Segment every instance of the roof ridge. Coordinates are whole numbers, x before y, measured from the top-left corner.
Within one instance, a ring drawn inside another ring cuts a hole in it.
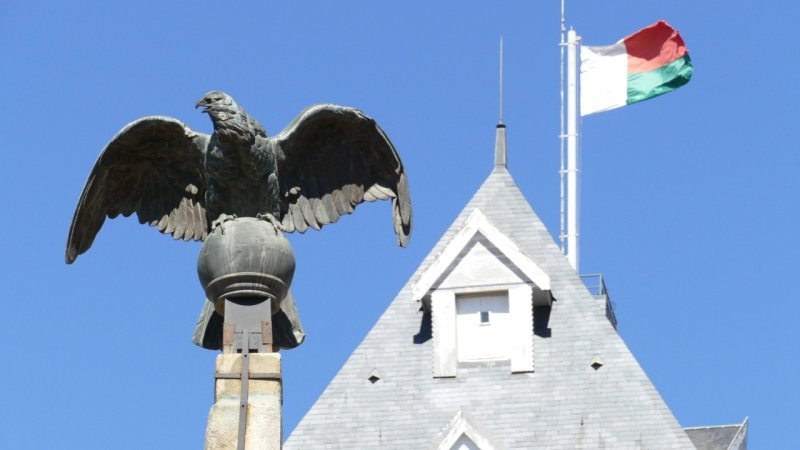
[[[714,428],[733,427],[737,427],[735,428],[741,427],[744,423],[744,421],[740,423],[725,424],[717,425],[700,426],[684,427],[683,428],[684,430],[707,429]]]

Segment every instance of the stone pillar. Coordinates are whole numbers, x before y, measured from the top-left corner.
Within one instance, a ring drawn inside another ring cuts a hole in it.
[[[282,413],[281,355],[277,353],[225,353],[218,355],[216,362],[215,387],[215,402],[209,414],[205,445],[205,450],[236,450],[239,439],[239,430],[244,430],[244,449],[249,450],[280,450],[282,445]],[[248,358],[249,362],[246,414],[244,427],[240,425],[240,404],[242,397],[242,387],[241,370],[244,358]]]
[[[209,300],[213,302],[217,314],[223,316],[224,323],[213,332],[221,332],[222,354],[217,357],[215,379],[215,402],[209,414],[206,436],[205,450],[280,450],[282,442],[282,413],[281,356],[274,351],[272,318],[280,309],[289,289],[295,268],[293,250],[281,231],[269,221],[250,217],[236,218],[228,217],[207,236],[198,257],[198,276]]]

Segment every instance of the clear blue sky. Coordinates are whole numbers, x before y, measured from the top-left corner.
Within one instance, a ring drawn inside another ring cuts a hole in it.
[[[0,168],[4,231],[2,269],[4,307],[0,446],[12,449],[201,448],[211,398],[214,353],[194,347],[189,339],[204,297],[194,271],[199,244],[174,242],[132,219],[107,221],[90,251],[69,267],[62,262],[66,235],[84,181],[104,144],[126,123],[151,113],[177,117],[197,131],[211,132],[210,120],[192,107],[207,90],[227,90],[273,134],[279,131],[305,106],[323,101],[355,106],[377,119],[396,145],[409,173],[416,221],[409,249],[395,246],[388,204],[369,204],[325,231],[290,236],[299,262],[293,287],[309,337],[303,347],[285,354],[285,431],[288,435],[490,171],[497,113],[497,56],[499,35],[506,41],[505,120],[508,126],[510,171],[554,236],[559,226],[559,2],[371,2],[214,2],[202,1],[70,2],[5,0],[0,6],[3,161]],[[583,124],[582,271],[605,273],[616,306],[621,334],[683,426],[736,423],[751,416],[751,448],[785,448],[796,441],[799,359],[797,237],[800,143],[796,129],[798,94],[795,34],[798,5],[775,1],[770,8],[752,2],[613,0],[568,3],[568,20],[588,44],[606,45],[662,18],[681,30],[695,64],[695,77],[687,86],[658,99],[586,118]]]

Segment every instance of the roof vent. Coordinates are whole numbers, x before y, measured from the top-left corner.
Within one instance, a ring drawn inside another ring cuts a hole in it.
[[[373,384],[374,384],[381,379],[381,377],[378,371],[374,368],[370,373],[368,377],[368,380]]]
[[[590,364],[590,368],[591,367],[595,370],[597,370],[603,366],[604,364],[603,360],[602,360],[599,356],[595,355],[592,360]]]

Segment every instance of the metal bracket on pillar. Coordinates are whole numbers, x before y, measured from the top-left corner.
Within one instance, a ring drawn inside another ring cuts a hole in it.
[[[240,374],[217,373],[216,378],[239,378],[241,383],[240,388],[240,402],[237,445],[237,450],[244,450],[246,430],[250,375],[249,370],[249,356],[251,352],[260,353],[273,351],[272,328],[272,301],[268,298],[229,298],[225,299],[223,334],[223,352],[228,353],[241,353],[242,357]],[[280,374],[254,374],[254,379],[269,379],[280,378]]]
[[[246,432],[247,410],[249,391],[249,342],[248,345],[244,345],[242,352],[241,374],[240,401],[238,431],[237,450],[244,450]],[[243,341],[248,343],[250,332],[246,328],[242,333]]]
[[[245,350],[261,353],[273,351],[272,328],[272,310],[271,301],[266,298],[225,298],[223,336],[223,353],[244,353]]]

